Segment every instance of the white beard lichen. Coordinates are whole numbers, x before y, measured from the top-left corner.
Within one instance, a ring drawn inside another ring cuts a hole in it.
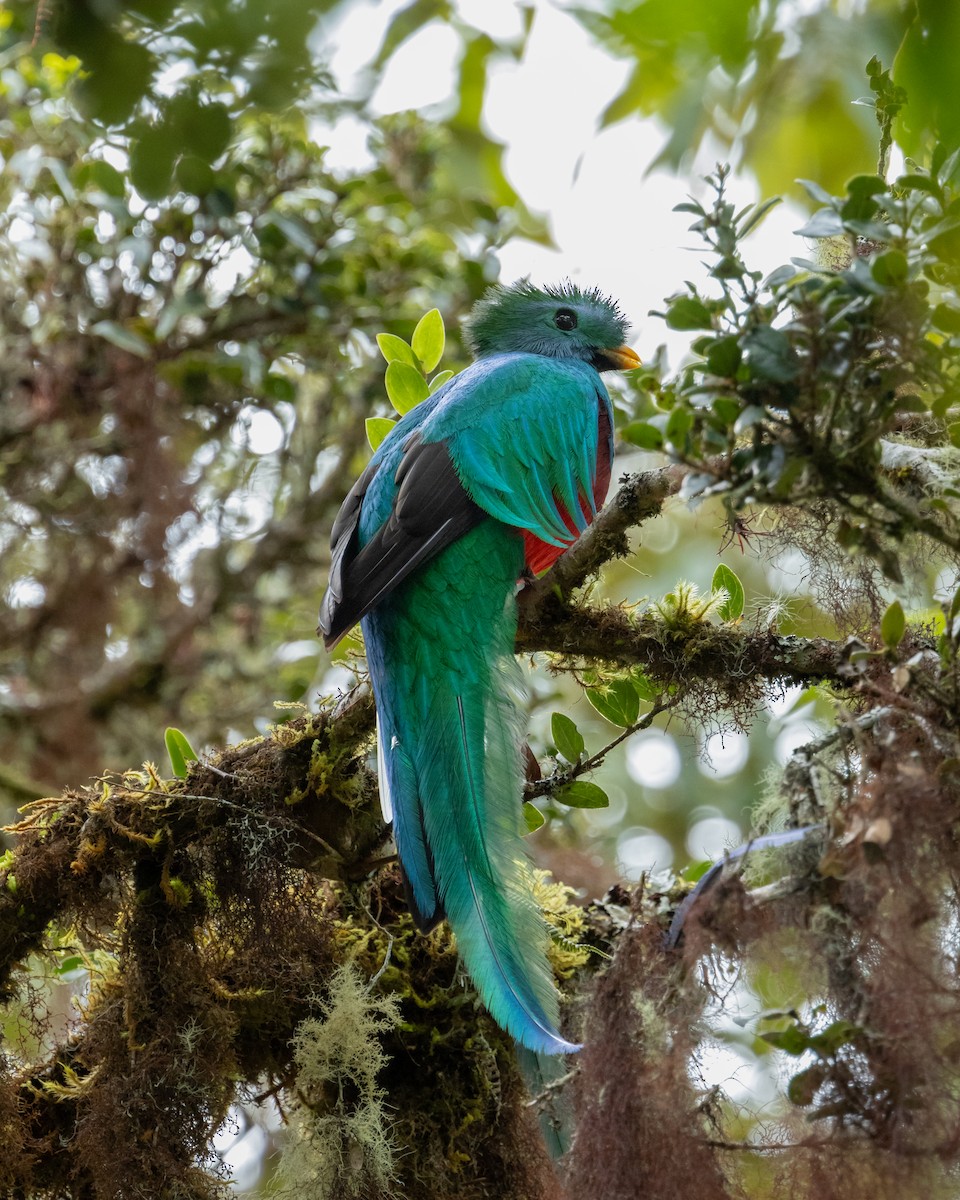
[[[290,1134],[280,1162],[281,1195],[305,1194],[324,1200],[340,1197],[389,1197],[392,1192],[394,1152],[384,1102],[385,1092],[377,1085],[377,1076],[389,1060],[382,1048],[379,1035],[393,1028],[400,1018],[397,999],[373,993],[351,963],[339,967],[330,980],[328,996],[317,1003],[321,1015],[304,1019],[297,1027],[292,1043],[297,1070],[296,1102],[290,1117]]]

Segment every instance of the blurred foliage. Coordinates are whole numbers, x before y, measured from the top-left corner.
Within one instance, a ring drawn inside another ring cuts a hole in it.
[[[667,0],[623,0],[611,6],[573,9],[588,31],[613,53],[633,64],[629,82],[601,116],[605,125],[636,115],[657,116],[669,131],[657,161],[680,169],[702,145],[755,171],[764,195],[787,189],[799,175],[814,178],[828,189],[840,190],[854,164],[872,161],[876,139],[873,123],[850,102],[863,91],[863,62],[871,53],[895,64],[894,79],[910,93],[910,104],[898,120],[897,141],[909,155],[920,154],[932,137],[956,144],[960,130],[960,83],[952,66],[960,52],[960,14],[955,5],[938,0],[871,0],[858,4],[827,0],[798,6],[786,0],[699,0],[679,6]]]
[[[64,55],[76,55],[84,64],[84,74],[73,95],[82,117],[148,140],[148,148],[156,152],[157,175],[154,184],[169,169],[176,145],[210,163],[226,148],[232,120],[265,109],[281,109],[299,100],[320,82],[308,38],[319,16],[334,6],[330,0],[247,0],[240,5],[168,0],[143,0],[130,4],[84,0],[20,7],[34,13],[37,44],[52,41]],[[174,68],[178,77],[176,93],[165,102],[160,86],[163,75]],[[144,106],[156,104],[155,120],[145,123]]]
[[[270,713],[271,699],[300,700],[320,664],[314,612],[326,558],[326,532],[349,478],[362,462],[363,421],[381,402],[372,337],[381,328],[409,333],[428,300],[456,314],[482,291],[493,270],[486,249],[497,234],[494,209],[438,185],[435,167],[449,145],[449,133],[409,116],[368,123],[375,166],[361,176],[333,175],[324,168],[323,133],[344,106],[311,89],[298,107],[274,111],[253,103],[249,78],[217,74],[216,102],[199,89],[186,104],[214,117],[209,126],[179,107],[181,91],[150,118],[154,135],[183,146],[167,121],[186,121],[197,133],[189,156],[152,152],[140,162],[144,115],[128,116],[131,142],[77,113],[70,98],[84,81],[78,60],[19,48],[7,13],[7,52],[0,70],[0,151],[4,159],[0,245],[2,373],[0,630],[0,757],[50,786],[159,751],[162,729],[173,717],[199,745],[227,740],[231,729],[249,733],[253,716]]]

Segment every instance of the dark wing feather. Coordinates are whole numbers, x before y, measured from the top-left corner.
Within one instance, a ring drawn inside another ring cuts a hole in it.
[[[363,499],[378,468],[371,462],[343,503],[331,533],[332,554],[329,586],[321,605],[319,629],[329,650],[368,612],[414,571],[483,520],[488,515],[466,495],[444,442],[424,443],[416,432],[408,440],[394,480],[398,488],[389,517],[362,549],[358,549],[358,529]]]
[[[344,576],[357,541],[357,532],[363,499],[380,465],[373,459],[356,481],[344,500],[332,527],[330,536],[331,560],[327,589],[322,599],[319,616],[318,631],[326,641],[332,637],[332,632],[344,596],[345,580]],[[340,630],[337,639],[346,632],[346,628]]]

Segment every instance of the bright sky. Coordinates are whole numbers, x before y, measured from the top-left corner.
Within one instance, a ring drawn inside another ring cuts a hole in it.
[[[634,340],[642,356],[649,357],[659,342],[667,342],[674,365],[688,343],[689,334],[670,334],[662,323],[649,321],[646,313],[686,279],[703,280],[698,241],[688,230],[690,216],[671,211],[691,191],[706,194],[697,176],[712,170],[722,151],[706,150],[690,180],[646,169],[667,138],[657,120],[628,120],[598,133],[597,117],[624,84],[630,65],[595,46],[581,25],[550,0],[535,0],[535,17],[524,57],[519,63],[504,58],[491,68],[484,115],[489,133],[507,145],[505,165],[508,178],[530,208],[548,215],[557,251],[515,238],[500,251],[504,282],[529,274],[535,282],[555,282],[567,277],[613,294],[634,324]],[[374,108],[383,114],[413,108],[429,116],[432,106],[441,113],[454,92],[459,39],[449,26],[439,20],[426,27],[396,52],[374,96]],[[351,4],[324,38],[338,82],[348,93],[379,43],[390,18],[407,0]],[[806,250],[791,234],[806,217],[784,204],[770,214],[751,238],[749,264],[766,272]],[[501,42],[519,36],[521,12],[514,0],[459,0],[458,9],[464,21]],[[332,139],[331,162],[353,167],[366,161],[361,128],[347,125]],[[758,199],[752,179],[733,180],[730,195],[740,205]]]

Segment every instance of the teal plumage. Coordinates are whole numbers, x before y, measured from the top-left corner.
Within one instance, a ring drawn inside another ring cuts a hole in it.
[[[547,567],[592,520],[607,488],[612,450],[612,411],[598,370],[636,366],[640,360],[622,344],[626,324],[610,300],[572,287],[539,290],[525,284],[492,290],[474,309],[467,331],[478,360],[397,422],[346,500],[333,530],[330,584],[322,605],[320,628],[330,646],[360,618],[377,706],[382,789],[393,811],[394,831],[414,919],[423,930],[447,916],[466,967],[491,1014],[520,1042],[536,1052],[559,1053],[576,1048],[558,1033],[557,998],[546,954],[547,930],[532,897],[522,831],[522,679],[514,655],[517,585],[525,570]]]

